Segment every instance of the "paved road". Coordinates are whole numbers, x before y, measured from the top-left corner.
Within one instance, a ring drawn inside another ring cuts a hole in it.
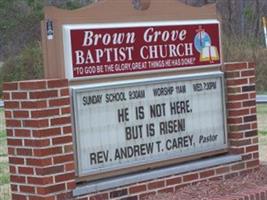
[[[257,95],[256,98],[256,102],[259,103],[267,103],[267,95]]]

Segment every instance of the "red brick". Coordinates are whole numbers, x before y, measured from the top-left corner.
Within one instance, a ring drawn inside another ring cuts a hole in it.
[[[74,177],[73,180],[67,183],[67,188],[68,190],[72,190],[76,188],[76,182]]]
[[[62,147],[51,147],[47,148],[37,149],[32,150],[34,151],[34,156],[36,156],[41,157],[54,155],[62,153]]]
[[[24,164],[24,158],[13,157],[9,157],[9,163],[11,164],[20,165]]]
[[[46,100],[42,100],[40,101],[22,101],[21,103],[21,107],[24,109],[28,109],[41,108],[45,108],[47,107],[47,103]]]
[[[245,137],[252,137],[257,136],[257,130],[253,130],[245,132]]]
[[[259,152],[255,152],[257,153],[253,153],[253,159],[258,159],[259,157]]]
[[[18,167],[18,173],[20,174],[33,175],[34,173],[34,172],[33,168],[29,167]]]
[[[245,164],[243,163],[237,163],[239,164],[232,165],[231,168],[233,171],[239,171],[245,168]]]
[[[249,94],[249,98],[254,100],[256,97],[256,92],[253,92]]]
[[[251,123],[251,129],[257,129],[258,125],[257,127],[257,122],[253,122],[255,123]]]
[[[249,70],[241,71],[241,76],[244,77],[248,77],[255,76],[255,70],[253,69],[254,70]]]
[[[75,178],[75,172],[70,172],[72,173],[65,173],[60,175],[56,175],[55,177],[55,181],[58,182],[65,182],[70,180],[74,180]]]
[[[144,184],[140,185],[133,186],[129,188],[129,192],[130,194],[139,193],[146,191],[146,185]]]
[[[13,137],[13,129],[11,129],[7,128],[6,131],[7,136],[9,137]]]
[[[12,116],[12,112],[10,111],[5,111],[5,118],[8,119],[6,118],[11,118]]]
[[[44,90],[46,91],[30,92],[30,99],[42,99],[51,98],[58,97],[58,91],[56,90]]]
[[[93,196],[90,197],[90,200],[105,200],[109,199],[109,197],[108,193],[103,193],[101,194],[97,194]],[[85,199],[80,199],[83,200]]]
[[[75,170],[75,166],[74,162],[70,163],[65,164],[65,171],[71,171]]]
[[[256,101],[254,100],[250,100],[242,102],[242,106],[245,107],[257,106],[256,105]]]
[[[244,148],[236,148],[230,147],[229,152],[229,153],[234,154],[243,154],[245,152]]]
[[[243,124],[241,125],[231,125],[229,126],[230,130],[231,131],[236,132],[237,131],[241,131],[250,129],[250,125],[248,124]]]
[[[63,96],[69,96],[69,88],[64,88],[66,89],[61,89],[60,91],[60,95]]]
[[[16,149],[9,146],[8,147],[8,154],[11,155],[16,155],[15,150]]]
[[[20,139],[14,139],[8,138],[7,141],[8,146],[22,146],[22,140]]]
[[[12,174],[16,174],[17,173],[16,166],[9,165],[9,172]]]
[[[256,78],[254,76],[253,78],[249,78],[249,84],[255,84],[256,82]]]
[[[228,114],[230,117],[241,116],[248,115],[249,113],[249,109],[241,109],[239,110],[230,110],[229,109]]]
[[[19,107],[19,102],[15,101],[4,101],[4,108],[7,109],[18,109]]]
[[[15,129],[14,132],[15,132],[15,136],[18,137],[30,137],[31,135],[31,131],[27,129]]]
[[[52,144],[54,145],[61,144],[71,143],[72,141],[72,136],[64,136],[62,137],[53,138],[52,140]]]
[[[33,136],[36,137],[49,137],[54,136],[61,135],[61,129],[59,128],[48,128],[46,129],[38,130],[34,130],[33,132]]]
[[[235,117],[233,118],[228,118],[227,120],[228,124],[241,124],[242,122],[242,117]]]
[[[252,154],[245,154],[247,155],[242,155],[242,159],[243,161],[247,160],[251,160],[252,158]]]
[[[257,151],[258,151],[258,145],[256,145],[252,146],[246,147],[246,153]]]
[[[30,120],[23,120],[23,125],[24,127],[39,128],[44,127],[48,127],[49,123],[48,124],[48,119],[39,119],[33,120],[34,119]]]
[[[256,114],[257,110],[256,112],[256,107],[252,108],[250,108],[250,114]]]
[[[183,176],[183,181],[186,182],[191,181],[197,179],[198,179],[198,174],[197,173],[193,173],[188,175]]]
[[[146,192],[148,193],[144,193],[140,195],[139,194],[139,199],[142,200],[147,200],[149,196],[151,196],[156,194],[156,192]]]
[[[69,107],[63,107],[65,108],[61,108],[61,112],[63,115],[66,114],[70,114],[71,112],[71,108]]]
[[[51,121],[51,125],[54,126],[55,125],[59,125],[70,124],[71,122],[71,117],[67,116],[69,117],[64,117],[56,118],[49,120]]]
[[[43,185],[52,184],[53,182],[53,178],[52,176],[50,177],[27,177],[27,182],[30,184],[39,185]]]
[[[29,200],[56,200],[56,196],[55,198],[54,194],[53,196],[47,196],[45,197],[33,195],[29,195]],[[61,200],[59,199],[57,199],[57,200]]]
[[[55,156],[53,159],[54,164],[66,163],[67,162],[74,161],[74,155],[72,154],[67,154],[69,155],[65,155]]]
[[[8,92],[3,92],[3,99],[6,100],[10,100],[10,93]]]
[[[73,152],[73,144],[69,144],[71,145],[65,145],[64,148],[64,153],[68,153]]]
[[[9,127],[21,127],[21,121],[20,120],[6,119],[6,126]]]
[[[50,145],[50,140],[48,139],[44,139],[40,140],[42,139],[37,140],[31,139],[25,139],[24,141],[24,145],[30,147],[45,147]]]
[[[63,127],[63,133],[65,134],[72,133],[72,126],[65,126],[67,127]]]
[[[36,174],[39,175],[45,176],[47,175],[51,175],[64,172],[64,165],[59,165],[55,166],[50,166],[39,168],[34,169],[36,170]]]
[[[237,94],[235,95],[228,95],[227,98],[229,102],[232,101],[240,101],[249,99],[249,95],[247,94]]]
[[[32,149],[21,148],[17,148],[17,154],[20,155],[28,156],[32,156]]]
[[[127,189],[120,189],[122,190],[111,191],[110,194],[110,198],[113,198],[120,197],[124,196],[128,194]]]
[[[157,193],[173,193],[174,192],[174,188],[172,187],[168,187],[170,188],[165,188],[157,191],[159,192]]]
[[[242,78],[238,79],[227,79],[227,80],[226,83],[227,81],[227,86],[241,85],[248,84],[248,79],[246,78]]]
[[[52,165],[52,159],[50,158],[42,158],[44,159],[40,158],[27,158],[26,161],[27,165],[32,166],[41,166],[39,167],[43,166],[47,166]]]
[[[171,178],[166,180],[166,184],[167,186],[172,185],[178,184],[181,183],[182,180],[181,177],[173,177],[175,178]]]
[[[27,99],[27,92],[12,92],[11,95],[13,100],[16,99]]]
[[[12,193],[12,200],[27,200],[27,197],[24,195]]]
[[[256,63],[254,62],[248,62],[247,65],[248,63],[248,68],[252,68],[255,69],[256,67]]]
[[[225,76],[227,79],[231,78],[240,77],[240,71],[227,71],[225,72]]]
[[[242,106],[241,102],[228,102],[230,103],[226,103],[228,104],[226,105],[228,109],[237,109],[242,107]]]
[[[230,133],[228,136],[229,139],[240,139],[244,137],[243,133],[238,133],[240,132],[236,133]]]
[[[14,111],[13,114],[15,118],[28,118],[29,116],[29,112],[27,111]]]
[[[231,63],[226,63],[224,66],[227,72],[228,71],[236,71],[234,70],[238,71],[243,69],[247,69],[248,67],[247,68],[247,63],[245,62],[235,62]]]
[[[33,90],[46,89],[46,81],[44,80],[35,80],[33,81],[25,81],[19,82],[20,89],[25,90]]]
[[[200,173],[200,178],[206,178],[214,175],[215,173],[215,171],[213,170],[209,170],[201,172]]]
[[[243,146],[251,144],[251,140],[249,139],[245,139],[241,140],[230,140],[231,147],[232,146]]]
[[[18,185],[14,184],[10,184],[11,188],[12,193],[13,192],[17,192],[18,190]]]
[[[8,90],[17,90],[18,88],[18,83],[16,82],[11,82],[7,83],[3,83],[3,91]]]
[[[54,88],[67,87],[68,85],[68,80],[66,79],[57,79],[53,80],[48,80],[48,88]]]
[[[34,193],[35,192],[35,188],[31,186],[30,186],[20,185],[22,186],[18,186],[20,187],[20,191],[23,193]]]
[[[148,188],[149,190],[154,189],[161,188],[165,186],[165,184],[163,180],[159,180],[161,181],[157,181],[148,183]]]
[[[67,98],[53,99],[49,100],[49,105],[50,107],[54,107],[65,106],[70,105],[70,99],[68,96]]]
[[[59,109],[46,109],[44,110],[39,110],[31,111],[31,114],[32,118],[48,117],[55,116],[59,115]]]
[[[63,192],[65,193],[57,194],[55,198],[57,200],[73,200],[72,192]]]
[[[259,166],[259,160],[254,160],[252,161],[248,161],[246,164],[247,168],[255,167]]]
[[[10,181],[13,183],[25,183],[26,181],[26,180],[25,176],[21,176],[13,175],[11,173],[10,177]]]

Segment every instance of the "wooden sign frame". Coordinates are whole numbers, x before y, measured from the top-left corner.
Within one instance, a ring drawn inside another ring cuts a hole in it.
[[[141,9],[134,9],[131,0],[119,0],[115,3],[111,0],[103,0],[83,8],[71,11],[60,9],[53,7],[45,7],[45,19],[42,23],[42,41],[45,72],[45,78],[65,78],[66,76],[64,58],[63,36],[62,27],[64,24],[68,24],[109,23],[142,22],[161,21],[201,20],[216,19],[216,9],[214,4],[210,4],[202,7],[192,7],[184,4],[176,0],[164,0],[166,1],[151,0],[150,4],[148,0],[144,0],[145,4],[144,8],[149,8],[145,10]],[[77,80],[78,83],[85,82],[81,80]],[[106,77],[103,77],[101,81],[105,81]],[[197,69],[196,72],[204,70],[201,69]],[[95,82],[94,80],[92,81],[85,81],[86,82]],[[215,67],[214,70],[220,69]],[[53,31],[48,30],[49,28]]]

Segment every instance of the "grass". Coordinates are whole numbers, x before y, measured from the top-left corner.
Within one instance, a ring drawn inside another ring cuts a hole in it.
[[[9,173],[7,155],[7,148],[6,133],[4,128],[5,124],[4,123],[3,110],[4,109],[0,108],[0,199],[3,200],[10,200],[10,188],[9,184],[10,180]]]

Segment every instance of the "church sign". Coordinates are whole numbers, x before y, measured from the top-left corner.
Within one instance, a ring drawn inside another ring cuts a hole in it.
[[[217,154],[214,152],[227,148],[227,137],[225,125],[224,91],[223,76],[223,72],[206,72],[208,73],[182,75],[160,78],[155,78],[107,83],[101,83],[82,86],[72,86],[72,94],[74,109],[74,116],[76,139],[78,175],[82,176],[102,173],[170,160],[188,158],[193,155],[195,156],[206,153]]]
[[[220,34],[219,23],[217,20],[196,20],[194,21],[182,21],[148,22],[98,24],[85,24],[63,25],[64,55],[66,76],[70,79],[82,77],[97,77],[105,75],[140,73],[155,71],[161,71],[213,66],[217,66],[221,64]]]

